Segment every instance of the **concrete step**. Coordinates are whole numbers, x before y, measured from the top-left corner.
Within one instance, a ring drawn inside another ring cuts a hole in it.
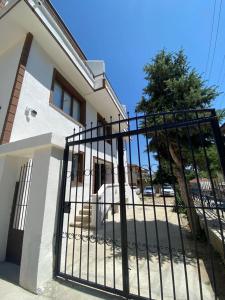
[[[74,227],[79,228],[87,229],[91,228],[89,229],[93,229],[96,228],[91,225],[89,224],[91,223],[83,223],[83,224],[80,222],[75,223],[77,224],[70,224],[70,227]]]
[[[82,215],[84,216],[80,215],[78,216],[76,216],[76,222],[82,222],[83,220],[84,224],[86,222],[90,222],[91,218],[89,215]]]
[[[72,227],[81,228],[81,227],[87,229],[89,228],[91,221],[91,219],[89,218],[83,218],[83,221],[80,220],[82,219],[77,218],[76,222],[74,223],[70,223],[71,228]]]
[[[82,211],[82,208],[79,212],[80,215],[83,215],[81,214],[85,215],[85,216],[90,214],[91,216],[92,214],[92,210],[90,209],[91,210],[87,209],[83,209]]]
[[[89,209],[89,204],[88,203],[84,203],[86,204],[83,204],[83,209]],[[90,210],[91,208],[92,210],[92,204],[90,204]]]

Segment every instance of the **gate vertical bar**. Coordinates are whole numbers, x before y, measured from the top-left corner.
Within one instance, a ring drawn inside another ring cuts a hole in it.
[[[61,257],[62,234],[63,225],[64,213],[64,205],[66,192],[67,174],[68,165],[69,153],[69,147],[67,143],[67,138],[66,141],[66,147],[64,151],[63,164],[62,176],[61,185],[61,191],[58,208],[58,219],[59,221],[57,230],[56,243],[56,259],[55,272],[55,276],[56,276],[60,273]]]
[[[118,140],[118,169],[119,183],[120,205],[120,209],[121,231],[121,236],[122,258],[122,263],[123,285],[123,290],[126,296],[128,296],[129,292],[129,276],[128,265],[128,261],[127,234],[126,213],[125,188],[125,174],[124,163],[123,142],[123,138],[119,137]]]
[[[214,117],[215,118],[211,121],[212,127],[213,132],[217,148],[218,154],[219,154],[220,162],[224,177],[225,179],[225,150],[224,141],[222,137],[218,121],[216,115],[216,111],[214,110],[213,109],[212,114]]]
[[[217,149],[219,155],[220,163],[223,174],[224,180],[225,178],[225,148],[220,129],[218,120],[216,115],[216,111],[214,110],[213,109],[212,114],[214,117],[215,118],[211,121],[212,127]],[[217,200],[215,192],[214,185],[212,178],[210,178],[211,184],[212,184],[213,194],[214,194],[216,207],[217,215],[219,223],[220,231],[223,247],[223,256],[225,259],[225,246],[223,230],[223,226],[221,221],[218,207]],[[208,167],[210,173],[210,169],[208,165]]]

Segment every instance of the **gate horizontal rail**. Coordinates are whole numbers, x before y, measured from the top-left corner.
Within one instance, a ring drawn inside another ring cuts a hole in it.
[[[120,119],[120,114],[118,115],[119,119],[115,121],[110,122],[110,125],[115,125],[123,123],[126,123],[134,121],[138,121],[144,118],[151,117],[155,118],[158,116],[166,116],[170,115],[174,116],[179,115],[184,115],[188,113],[192,113],[196,115],[196,114],[200,113],[202,114],[209,113],[211,114],[207,117],[205,118],[211,118],[211,117],[215,118],[215,109],[195,109],[191,110],[183,110],[164,112],[147,114],[139,116],[140,115],[138,115],[134,117],[129,117],[124,119]],[[102,127],[102,125],[97,125],[97,126],[89,128],[85,128],[84,132],[85,131],[87,133],[91,131],[95,130]],[[67,141],[75,136],[79,135],[79,133],[75,133],[77,134],[73,134],[67,137],[66,138]],[[194,119],[198,119],[198,115],[197,117]]]
[[[169,129],[181,128],[189,126],[194,126],[197,124],[203,124],[210,123],[213,119],[214,121],[215,117],[205,117],[199,119],[188,121],[178,122],[174,123],[170,123],[148,127],[141,129],[127,131],[101,136],[90,138],[71,141],[68,141],[68,146],[78,145],[82,143],[91,143],[114,139],[120,137],[127,137],[142,134],[161,131]],[[71,137],[69,137],[69,139],[81,136],[85,132],[81,131],[80,132],[75,134]],[[103,126],[96,126],[98,127],[93,127],[91,130],[92,132],[97,130]],[[141,119],[145,119],[149,117],[148,116],[143,116],[139,118]],[[114,123],[110,123],[106,126],[110,126]],[[86,134],[89,130],[85,130]]]

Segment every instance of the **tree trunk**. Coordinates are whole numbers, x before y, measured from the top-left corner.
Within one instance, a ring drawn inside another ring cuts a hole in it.
[[[170,153],[175,165],[174,174],[176,176],[178,183],[180,191],[181,197],[187,209],[187,215],[189,223],[192,233],[194,236],[198,236],[200,234],[201,230],[199,219],[199,218],[194,207],[194,202],[190,194],[188,185],[186,183],[185,175],[183,174],[182,163],[181,161],[175,152],[173,147],[171,144],[169,147]]]

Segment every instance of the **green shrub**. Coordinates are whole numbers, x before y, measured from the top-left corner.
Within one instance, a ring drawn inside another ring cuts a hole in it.
[[[173,210],[175,212],[182,213],[186,215],[187,215],[187,208],[186,210],[185,204],[181,197],[180,192],[177,187],[176,189],[175,205],[175,206]]]

